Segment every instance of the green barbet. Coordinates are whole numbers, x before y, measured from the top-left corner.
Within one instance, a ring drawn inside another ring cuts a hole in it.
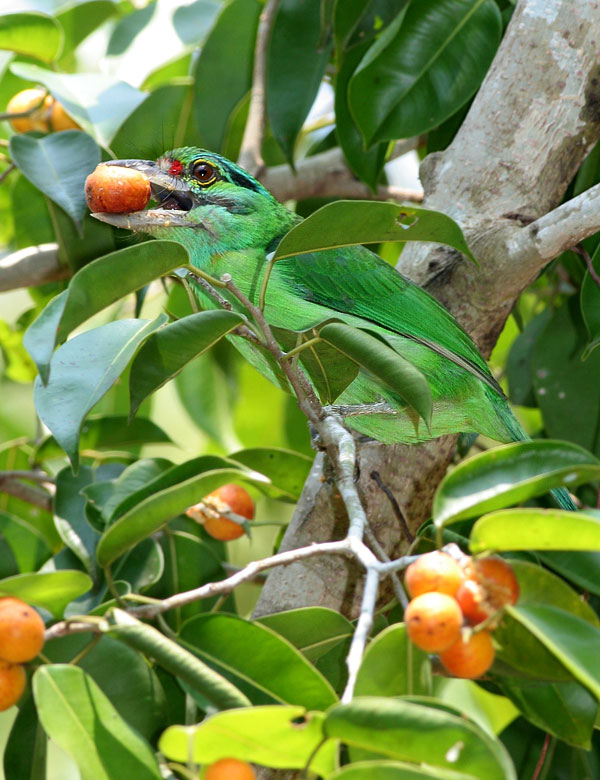
[[[389,345],[426,377],[434,404],[430,427],[415,425],[415,413],[396,392],[362,368],[335,399],[336,406],[353,410],[346,420],[347,427],[385,443],[413,443],[450,433],[477,432],[503,442],[519,441],[527,438],[476,346],[445,308],[421,288],[409,281],[373,252],[359,245],[299,255],[275,262],[266,288],[264,315],[285,352],[297,345],[300,332],[313,336],[312,329],[331,319],[381,335]],[[125,214],[94,214],[98,218],[113,225],[181,243],[188,251],[192,265],[215,278],[230,274],[235,284],[255,305],[259,304],[262,281],[270,257],[281,239],[301,218],[278,202],[259,182],[234,163],[214,153],[192,146],[166,152],[158,161],[118,160],[108,163],[138,170],[148,179],[159,208]],[[235,345],[258,370],[281,387],[289,389],[275,361],[263,350],[238,336],[231,337]],[[318,364],[341,358],[332,348],[319,354],[311,350],[300,353],[304,368],[315,382]],[[219,304],[197,283],[194,288],[203,308],[216,308]],[[561,507],[575,508],[565,489],[553,492]],[[230,291],[220,290],[236,310],[244,311]],[[336,364],[328,372],[335,384]]]

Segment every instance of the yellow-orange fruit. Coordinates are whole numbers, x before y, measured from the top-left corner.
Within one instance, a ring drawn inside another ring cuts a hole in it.
[[[496,613],[503,607],[510,604],[515,604],[519,596],[519,585],[513,570],[509,564],[501,558],[492,556],[484,559],[472,559],[468,568],[468,576],[459,589],[456,596],[466,619],[473,625],[480,623]]]
[[[52,100],[50,108],[50,115],[49,119],[51,129],[55,131],[60,131],[72,129],[81,129],[79,124],[68,115],[59,101]]]
[[[248,492],[242,487],[236,484],[231,483],[222,486],[204,497],[201,502],[191,507],[186,511],[186,515],[203,524],[207,533],[220,541],[228,541],[241,537],[244,532],[243,526],[233,520],[224,517],[221,513],[232,512],[249,520],[254,519],[254,503]]]
[[[410,602],[405,611],[404,618],[408,635],[415,645],[427,652],[441,652],[454,644],[459,637],[463,619],[462,613],[455,598],[443,593],[429,592],[418,596]]]
[[[462,636],[449,648],[440,654],[440,659],[443,665],[449,673],[456,677],[474,679],[484,674],[491,666],[494,660],[495,653],[490,633],[484,630],[472,634],[468,640],[464,642]]]
[[[26,683],[26,674],[23,666],[0,662],[0,711],[6,710],[13,706],[21,697],[24,691]]]
[[[87,204],[92,212],[117,213],[127,213],[144,209],[151,197],[151,189],[149,181],[138,170],[101,164],[86,178],[85,189]]]
[[[256,775],[251,765],[246,762],[231,758],[224,758],[210,765],[205,771],[204,776],[204,780],[255,780]]]
[[[484,592],[480,584],[474,580],[468,579],[463,582],[457,592],[456,598],[466,620],[472,625],[476,625],[487,619],[494,611],[486,601]]]
[[[20,113],[31,109],[37,106],[36,110],[32,112],[29,116],[11,119],[10,123],[16,133],[23,133],[33,130],[43,132],[49,132],[49,110],[53,101],[52,96],[46,96],[46,90],[42,88],[37,87],[23,90],[14,95],[9,102],[6,108],[6,112],[11,113]]]
[[[427,592],[441,592],[454,597],[462,582],[464,576],[460,565],[449,555],[442,551],[435,551],[422,555],[407,568],[405,575],[405,583],[409,594],[412,598]]]
[[[21,663],[33,659],[42,649],[44,642],[44,623],[41,617],[32,607],[20,600],[12,597],[0,598],[0,660],[12,663]]]

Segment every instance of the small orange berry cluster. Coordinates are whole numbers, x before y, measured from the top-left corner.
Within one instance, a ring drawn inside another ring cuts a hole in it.
[[[500,611],[504,606],[516,603],[519,595],[519,586],[511,566],[501,558],[493,556],[479,559],[462,556],[459,561],[444,551],[435,551],[421,556],[406,569],[405,582],[411,600],[405,611],[405,622],[408,635],[415,645],[426,652],[439,654],[440,661],[450,674],[457,677],[472,679],[483,675],[492,665],[495,653],[490,632],[497,627]],[[472,628],[484,623],[479,630]]]
[[[241,537],[244,533],[244,527],[238,522],[227,517],[229,512],[247,520],[253,520],[255,511],[255,507],[253,499],[243,487],[233,483],[229,483],[218,488],[203,498],[199,503],[187,508],[186,515],[204,526],[205,531],[214,538],[221,541],[229,541]]]
[[[0,598],[0,711],[8,709],[18,701],[23,693],[26,683],[26,674],[22,664],[33,659],[42,649],[44,642],[44,622],[38,613],[29,605],[18,599],[10,597]]]

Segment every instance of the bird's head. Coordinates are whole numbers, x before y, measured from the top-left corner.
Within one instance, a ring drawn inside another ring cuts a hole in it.
[[[114,160],[106,164],[139,170],[151,184],[151,197],[158,207],[126,214],[94,213],[94,217],[115,226],[151,234],[157,238],[172,239],[184,244],[197,263],[201,263],[211,255],[254,248],[270,251],[269,246],[291,228],[299,218],[281,204],[255,179],[234,163],[219,155],[196,147],[185,147],[165,152],[156,162],[145,160]]]

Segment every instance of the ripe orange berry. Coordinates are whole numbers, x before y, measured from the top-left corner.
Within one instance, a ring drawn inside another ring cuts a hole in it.
[[[461,567],[451,556],[444,552],[436,550],[421,556],[406,569],[405,582],[409,594],[412,598],[427,592],[441,592],[454,597],[463,579],[463,573]]]
[[[455,599],[444,593],[429,592],[418,596],[410,602],[405,612],[404,618],[408,635],[415,645],[426,652],[440,652],[454,644],[459,637],[463,619],[462,613]]]
[[[255,780],[256,775],[251,765],[246,762],[231,758],[224,758],[210,765],[205,771],[204,776],[204,780]]]
[[[483,630],[472,634],[468,640],[464,642],[462,636],[449,648],[440,654],[440,660],[448,672],[455,677],[474,679],[484,674],[491,666],[494,660],[495,653],[490,633]]]
[[[29,116],[11,119],[10,123],[16,133],[23,133],[33,130],[43,132],[49,132],[48,114],[53,98],[47,95],[45,88],[36,87],[23,90],[14,95],[9,102],[6,108],[7,113],[21,113],[37,107]]]
[[[52,100],[50,108],[50,115],[49,120],[51,129],[54,131],[61,131],[71,129],[81,129],[80,125],[67,114],[64,109],[62,104],[58,101]]]
[[[519,585],[513,570],[509,563],[499,557],[492,556],[480,559],[473,559],[472,563],[474,568],[477,580],[487,593],[487,598],[496,609],[506,605],[512,605],[517,602],[519,595]]]
[[[0,662],[0,711],[6,710],[13,706],[21,697],[24,691],[26,683],[26,674],[23,666]]]
[[[44,622],[38,613],[29,605],[18,599],[10,597],[0,598],[0,660],[12,663],[21,663],[33,659],[42,649],[44,642]]]
[[[250,495],[242,486],[230,483],[222,486],[204,497],[201,502],[189,508],[186,512],[187,516],[203,524],[207,533],[220,541],[228,541],[238,538],[245,533],[242,525],[232,520],[222,516],[222,513],[232,512],[249,520],[254,519],[254,503]]]
[[[115,213],[127,213],[144,209],[150,199],[151,193],[150,183],[142,173],[134,169],[100,164],[85,180],[85,191],[87,203],[92,212]]]
[[[474,580],[468,579],[463,582],[457,592],[456,598],[466,620],[472,625],[476,625],[487,619],[494,611],[485,598],[485,594],[480,584]]]

